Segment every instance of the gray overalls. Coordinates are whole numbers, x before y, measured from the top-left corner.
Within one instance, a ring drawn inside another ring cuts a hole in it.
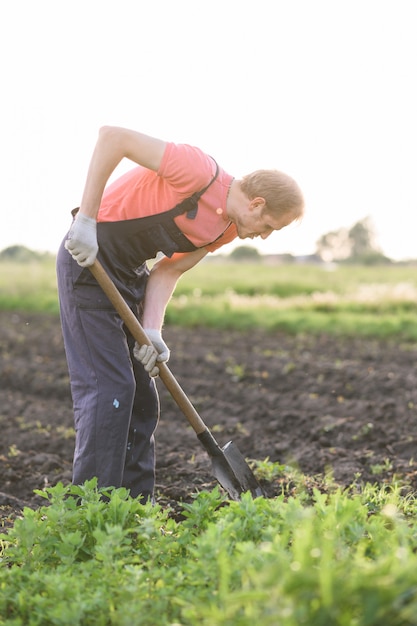
[[[63,242],[57,255],[57,273],[61,320],[64,342],[70,377],[76,435],[73,469],[73,484],[81,484],[86,480],[97,476],[99,487],[127,487],[132,497],[153,498],[155,471],[154,433],[159,417],[159,401],[154,381],[133,356],[134,339],[87,268],[81,268],[64,247]],[[117,222],[101,222],[96,225],[99,248],[98,258],[114,281],[131,309],[139,319],[149,273],[146,262],[160,251],[169,257],[178,252],[190,252],[197,249],[178,228],[173,218],[185,212],[190,219],[195,219],[200,197],[214,181],[218,173],[218,168],[209,185],[172,209],[158,215]]]

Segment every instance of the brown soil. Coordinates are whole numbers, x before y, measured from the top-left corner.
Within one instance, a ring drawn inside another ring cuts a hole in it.
[[[417,345],[372,340],[271,334],[259,331],[250,333],[166,327],[165,337],[172,350],[170,368],[220,444],[233,440],[246,458],[272,461],[298,468],[304,474],[317,480],[331,472],[336,482],[344,486],[355,482],[386,482],[397,476],[413,489],[417,488],[417,373]],[[35,507],[46,502],[33,491],[59,482],[70,483],[73,446],[72,409],[66,364],[58,318],[49,315],[0,312],[0,512],[3,525],[8,525],[21,511],[23,506]],[[190,499],[192,493],[215,486],[207,453],[159,380],[162,414],[157,433],[157,499],[161,504],[175,506]],[[281,492],[282,480],[263,485],[269,497]]]

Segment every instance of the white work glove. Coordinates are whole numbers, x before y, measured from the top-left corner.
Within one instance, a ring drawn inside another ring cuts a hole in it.
[[[159,369],[156,363],[159,362],[168,362],[170,355],[170,350],[163,340],[160,331],[155,329],[144,329],[146,334],[152,343],[154,345],[150,346],[145,344],[140,346],[137,342],[133,350],[134,356],[144,367],[151,377],[156,377],[159,373]]]
[[[97,235],[97,227],[96,220],[79,213],[78,213],[70,229],[67,240],[65,242],[65,247],[80,266],[85,267],[92,265],[96,258],[98,250]]]

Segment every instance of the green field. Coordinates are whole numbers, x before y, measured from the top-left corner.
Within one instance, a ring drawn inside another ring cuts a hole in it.
[[[196,493],[192,504],[184,504],[181,521],[159,506],[141,505],[122,489],[108,492],[109,502],[104,502],[93,481],[81,487],[56,486],[38,493],[48,500],[37,510],[25,509],[9,531],[0,536],[0,625],[18,626],[250,626],[417,626],[417,501],[409,486],[399,479],[380,485],[354,484],[343,490],[325,475],[319,483],[289,467],[266,461],[253,461],[253,470],[260,479],[282,483],[282,493],[278,497],[253,499],[246,493],[239,502],[228,502],[218,489]],[[281,329],[289,333],[331,333],[417,340],[417,280],[415,268],[398,265],[379,267],[344,266],[329,268],[295,264],[271,266],[262,262],[247,264],[218,259],[202,263],[182,278],[167,311],[167,323],[231,328]],[[50,259],[28,263],[0,263],[0,309],[58,313],[54,261]]]
[[[262,261],[250,263],[234,262],[224,258],[214,258],[201,263],[182,277],[167,310],[166,323],[193,326],[202,325],[221,328],[234,328],[246,330],[257,327],[291,333],[306,332],[385,337],[395,336],[404,340],[416,341],[417,337],[416,315],[417,311],[417,276],[415,267],[396,264],[372,267],[343,265],[331,268],[304,264],[270,265]],[[0,310],[26,310],[58,313],[54,259],[24,263],[0,262]]]

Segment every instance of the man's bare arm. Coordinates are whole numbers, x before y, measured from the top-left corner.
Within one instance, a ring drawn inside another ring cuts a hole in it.
[[[176,253],[170,258],[164,257],[154,265],[151,271],[146,291],[143,318],[143,324],[144,328],[155,329],[160,331],[162,327],[165,314],[166,307],[174,291],[176,284],[183,273],[193,267],[207,255],[207,251],[203,248],[189,253]]]
[[[166,142],[135,131],[118,127],[103,126],[100,130],[90,163],[79,212],[90,218],[96,218],[107,181],[114,170],[123,158],[127,158],[136,163],[154,171],[158,171],[166,146]]]

